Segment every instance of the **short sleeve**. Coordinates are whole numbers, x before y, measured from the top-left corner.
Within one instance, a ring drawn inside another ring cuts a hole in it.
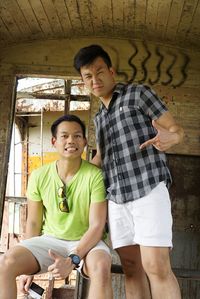
[[[26,194],[28,199],[30,200],[37,201],[41,201],[41,197],[38,185],[38,181],[37,172],[35,171],[33,171],[30,176],[28,182],[27,190]]]
[[[139,100],[138,98],[140,108],[142,109],[144,113],[150,117],[152,119],[157,119],[164,113],[169,110],[167,108],[161,100],[153,90],[147,86],[143,85],[141,88],[139,95]]]
[[[104,182],[102,173],[100,169],[98,169],[97,173],[94,177],[94,178],[92,182],[91,189],[91,202],[104,202],[106,199],[106,195]]]

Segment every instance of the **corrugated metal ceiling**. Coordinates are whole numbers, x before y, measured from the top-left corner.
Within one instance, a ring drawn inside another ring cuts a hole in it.
[[[97,0],[0,0],[0,49],[10,44],[14,44],[27,41],[64,38],[87,37],[104,37],[111,38],[115,37],[133,39],[152,40],[182,47],[191,47],[200,48],[200,0]]]

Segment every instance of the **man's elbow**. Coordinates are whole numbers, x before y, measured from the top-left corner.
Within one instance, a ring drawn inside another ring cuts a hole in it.
[[[178,125],[174,125],[170,127],[169,132],[173,133],[175,137],[174,138],[174,143],[173,141],[174,145],[176,145],[182,143],[185,135],[185,133],[182,127]]]
[[[178,133],[178,140],[177,144],[179,144],[183,142],[185,135],[184,129],[181,127],[179,127],[179,129],[177,133]]]
[[[100,156],[96,154],[91,161],[91,163],[95,165],[100,168],[101,168],[101,157]]]
[[[181,135],[180,142],[184,142],[183,141],[185,137],[185,132],[183,128],[181,128],[182,130],[181,131]]]

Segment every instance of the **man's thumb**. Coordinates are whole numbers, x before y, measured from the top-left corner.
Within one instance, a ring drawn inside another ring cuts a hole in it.
[[[57,260],[55,259],[59,257],[59,255],[58,255],[50,249],[49,250],[48,252],[50,257],[54,260]]]
[[[154,128],[158,131],[159,129],[163,129],[162,128],[155,120],[152,120],[152,124]]]

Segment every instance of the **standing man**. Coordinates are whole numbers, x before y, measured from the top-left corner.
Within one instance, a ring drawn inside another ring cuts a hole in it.
[[[111,280],[111,258],[109,249],[102,239],[107,213],[107,203],[105,199],[105,190],[101,171],[95,166],[81,159],[84,148],[86,144],[85,127],[82,121],[77,117],[73,115],[65,115],[54,122],[51,127],[52,137],[52,143],[59,155],[59,160],[43,166],[32,172],[29,182],[27,191],[28,201],[28,216],[26,230],[26,240],[11,249],[0,258],[0,281],[1,299],[16,299],[16,277],[25,273],[21,278],[21,289],[26,295],[34,274],[50,271],[54,277],[64,279],[76,268],[90,278],[89,299],[112,299]]]
[[[169,197],[168,188],[171,182],[171,176],[166,164],[166,158],[164,152],[172,146],[181,142],[183,138],[183,129],[177,125],[171,114],[153,91],[148,86],[133,84],[116,84],[114,77],[115,73],[108,53],[99,45],[90,45],[79,50],[74,59],[74,66],[80,74],[87,88],[96,96],[100,98],[102,104],[95,118],[97,146],[97,153],[93,160],[94,164],[102,167],[109,201],[109,223],[112,246],[119,254],[125,275],[126,293],[126,299],[145,299],[150,297],[145,278],[145,271],[149,279],[152,299],[181,299],[179,287],[170,265],[169,250],[172,246],[172,224],[171,205]]]

